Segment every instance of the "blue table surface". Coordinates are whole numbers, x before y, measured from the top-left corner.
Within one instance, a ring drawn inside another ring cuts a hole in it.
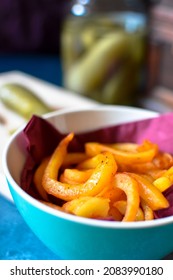
[[[4,198],[5,197],[0,196],[0,260],[47,260],[58,259],[58,256],[55,255],[45,247],[42,243],[34,234],[26,224],[18,211],[13,203]],[[36,77],[54,84],[60,86],[62,85],[62,80],[61,65],[59,57],[55,55],[47,55],[17,54],[19,55],[11,54],[0,54],[0,74],[5,72],[17,70]]]
[[[0,196],[0,260],[57,260],[58,256],[54,255],[50,250],[45,247],[41,241],[37,238],[24,221],[20,214],[13,203],[4,198],[5,197]]]

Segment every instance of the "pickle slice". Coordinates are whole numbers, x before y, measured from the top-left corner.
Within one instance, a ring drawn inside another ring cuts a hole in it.
[[[9,84],[4,84],[0,89],[0,99],[3,104],[8,108],[27,120],[30,119],[33,114],[42,115],[51,111],[53,110],[50,108],[39,98],[29,89],[19,84],[15,83],[11,83]]]

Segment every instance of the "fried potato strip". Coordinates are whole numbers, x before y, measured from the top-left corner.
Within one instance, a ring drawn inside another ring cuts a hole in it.
[[[103,218],[107,217],[109,209],[109,199],[98,197],[81,197],[65,203],[62,208],[65,212],[71,213],[75,215],[84,217],[93,218]]]
[[[119,148],[115,145],[109,145],[92,142],[90,143],[86,143],[85,148],[88,155],[92,156],[99,153],[106,151],[107,151],[111,152],[114,156],[117,163],[124,163],[128,164],[139,163],[145,163],[151,161],[156,155],[158,151],[158,149],[157,145],[150,143],[152,142],[147,142],[147,150],[146,148],[141,150],[139,147],[133,150],[132,149],[128,150],[127,151],[127,146],[125,146],[125,150],[123,150],[123,145]]]
[[[33,182],[40,196],[43,203],[55,209],[78,216],[96,219],[101,219],[119,221],[125,222],[154,220],[154,211],[169,207],[169,203],[163,193],[167,189],[173,184],[173,155],[159,151],[159,146],[148,140],[144,140],[141,145],[134,143],[119,143],[103,144],[96,142],[89,142],[85,143],[85,151],[81,153],[75,152],[72,153],[68,152],[68,147],[75,134],[71,133],[62,139],[50,157],[44,159],[40,164],[36,170],[33,178]],[[61,205],[56,205],[51,199],[52,196],[61,200]]]
[[[127,201],[121,200],[116,202],[115,201],[114,205],[122,215],[125,215],[127,210]],[[144,214],[141,208],[139,207],[136,214],[135,221],[143,221],[144,219]]]
[[[74,184],[85,183],[89,178],[93,172],[93,169],[84,170],[72,169],[68,169],[66,168],[63,173],[60,177],[60,181],[64,183]]]
[[[43,186],[46,192],[54,196],[63,200],[67,201],[78,198],[81,196],[94,196],[98,194],[103,188],[112,179],[116,172],[117,166],[113,156],[111,153],[107,152],[100,154],[97,159],[98,159],[97,165],[90,177],[84,184],[69,184],[63,183],[58,180],[58,173],[60,168],[67,153],[67,149],[69,142],[73,139],[74,134],[70,134],[62,140],[56,149],[51,157],[47,166],[44,173],[42,181]]]
[[[141,175],[136,174],[132,173],[131,176],[138,182],[139,192],[140,197],[150,206],[152,210],[157,210],[161,209],[166,208],[170,205],[169,204],[167,200],[158,188],[153,185],[147,178]]]
[[[115,174],[113,183],[116,188],[120,188],[121,189],[126,193],[127,197],[127,205],[124,217],[123,216],[123,221],[133,221],[137,218],[136,217],[139,207],[140,200],[139,198],[138,183],[132,177],[127,174],[123,173],[119,173]]]

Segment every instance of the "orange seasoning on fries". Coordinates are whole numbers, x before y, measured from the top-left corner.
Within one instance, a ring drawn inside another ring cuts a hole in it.
[[[70,153],[67,148],[74,137],[72,132],[62,139],[50,157],[43,160],[38,167],[34,175],[34,183],[43,203],[61,211],[75,215],[95,219],[101,219],[125,222],[134,222],[152,220],[154,219],[154,211],[169,208],[169,203],[163,193],[166,190],[173,184],[173,158],[171,154],[161,152],[156,144],[146,140],[141,144],[129,143],[118,143],[106,144],[95,142],[86,142],[84,152]],[[56,197],[62,201],[61,205],[54,204],[51,200],[50,195]]]

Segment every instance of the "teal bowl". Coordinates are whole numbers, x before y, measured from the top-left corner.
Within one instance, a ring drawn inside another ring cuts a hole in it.
[[[152,221],[124,223],[90,219],[74,216],[57,210],[45,205],[32,197],[20,188],[20,176],[25,160],[26,155],[25,151],[21,150],[17,143],[21,135],[22,127],[10,138],[3,152],[3,167],[7,182],[16,206],[23,218],[38,238],[61,259],[70,260],[140,260],[161,259],[173,251],[173,217],[164,218]],[[64,134],[71,131],[78,132],[82,132],[103,127],[106,125],[119,124],[124,122],[149,118],[158,115],[154,112],[136,108],[118,106],[97,106],[93,108],[80,109],[64,109],[43,116]]]

